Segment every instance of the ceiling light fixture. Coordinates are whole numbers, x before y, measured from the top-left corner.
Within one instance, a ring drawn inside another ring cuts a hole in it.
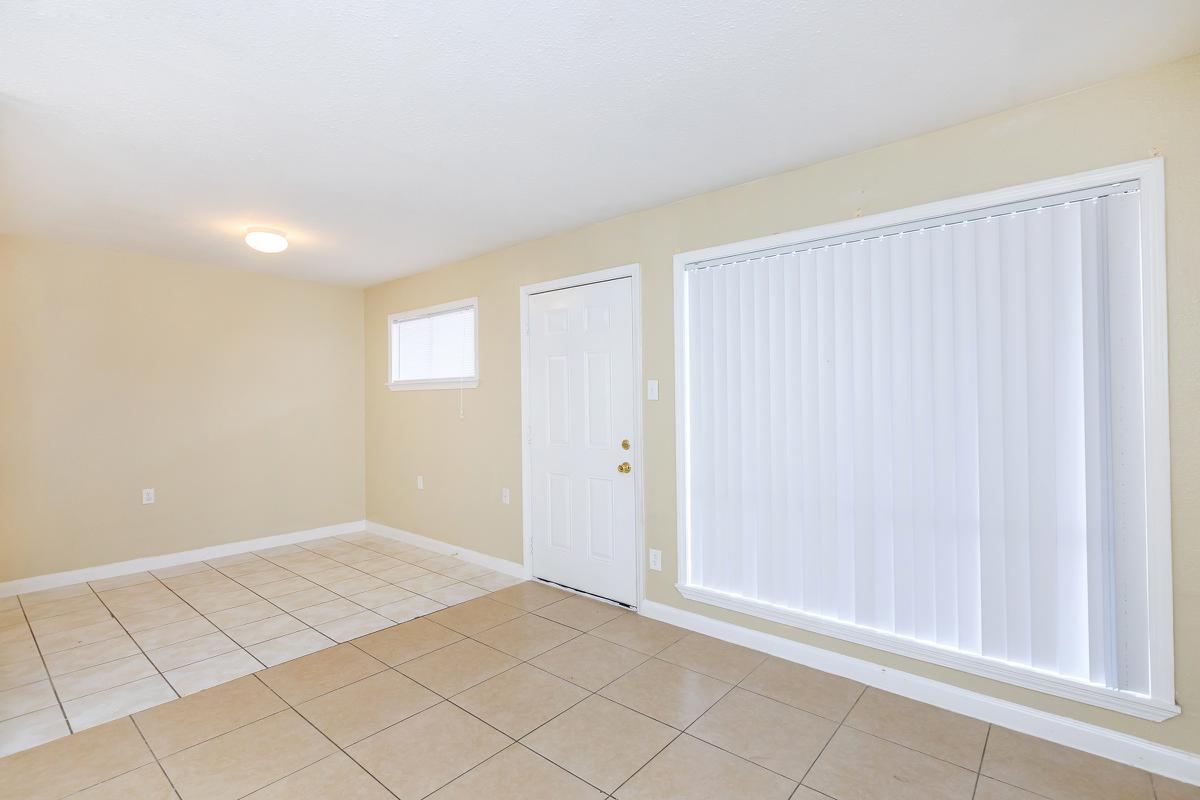
[[[265,253],[280,253],[288,248],[288,240],[283,232],[267,228],[256,227],[247,229],[244,238],[247,245],[253,249]]]

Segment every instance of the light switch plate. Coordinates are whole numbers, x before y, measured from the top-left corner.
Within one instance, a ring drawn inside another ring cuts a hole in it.
[[[647,399],[651,401],[655,401],[659,400],[659,383],[657,379],[649,379],[647,382]]]
[[[154,504],[156,501],[156,494],[154,488],[146,488],[142,490],[142,504]]]
[[[417,490],[424,490],[424,485],[423,476],[418,475],[416,479]]]
[[[650,569],[654,571],[662,571],[662,564],[661,560],[662,556],[661,550],[655,549],[649,549],[650,563]]]
[[[507,488],[502,488],[501,495],[501,502],[504,504],[510,504],[511,500],[510,490]]]

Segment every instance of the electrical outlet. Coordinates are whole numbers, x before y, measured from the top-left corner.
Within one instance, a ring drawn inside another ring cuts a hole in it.
[[[647,381],[647,400],[654,401],[659,400],[659,382],[655,379],[651,379]]]
[[[142,505],[153,504],[156,502],[155,488],[146,488],[142,490]]]
[[[650,569],[654,571],[662,571],[662,555],[661,550],[655,549],[649,549],[650,563]]]
[[[507,488],[502,488],[501,495],[501,502],[506,505],[510,504],[511,500],[510,490]]]
[[[424,490],[424,485],[423,476],[419,475],[416,478],[416,485],[418,490]]]

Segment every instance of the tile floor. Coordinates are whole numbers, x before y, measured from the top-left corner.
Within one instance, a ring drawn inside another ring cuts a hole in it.
[[[292,798],[483,800],[657,799],[662,798],[836,800],[1076,800],[1197,800],[1200,790],[648,619],[540,584],[518,583],[381,629],[292,658],[287,644],[273,648],[279,662],[162,704],[152,701],[74,734],[0,759],[0,798],[179,798],[197,800]],[[201,618],[225,632],[247,623],[228,613],[224,629],[211,617],[267,601],[286,615],[345,599],[365,609],[372,605],[355,597],[385,588],[364,580],[334,597],[284,609],[276,599],[314,590],[297,582],[286,592],[219,609],[192,599],[242,591],[213,577],[223,587],[188,599],[196,614],[129,630],[128,619],[164,609],[133,592],[111,606],[104,594],[127,587],[94,587],[140,655],[156,666],[152,653],[178,644],[167,631],[144,649],[135,634]],[[381,557],[404,560],[396,543],[361,537],[257,555],[293,575],[248,583],[259,588],[300,576],[322,588],[313,558],[350,558],[356,572],[376,577],[397,567],[372,562]],[[33,639],[15,634],[0,640],[0,653],[20,653],[57,634],[102,624],[93,604],[84,600],[57,614],[32,613]],[[5,699],[9,721],[52,710],[63,721],[54,692],[91,698],[105,681],[84,673],[66,682],[54,679],[88,670],[55,671],[47,658],[50,675],[17,686],[47,683],[52,704],[33,712]],[[481,582],[458,565],[408,552],[424,573]],[[174,692],[173,666],[142,678],[145,666],[113,668],[130,686],[158,677]],[[50,654],[86,648],[121,636],[94,639],[90,633],[53,641],[76,643]],[[314,611],[301,631],[324,636],[329,620]],[[37,627],[36,622],[81,613],[87,621]],[[207,568],[153,582],[184,597],[190,587],[166,582]],[[259,659],[253,647],[293,635],[281,633],[238,650]],[[182,643],[213,635],[197,622]],[[37,671],[0,671],[9,682]],[[250,560],[214,566],[221,572],[246,564]],[[43,602],[90,596],[84,591]],[[94,658],[80,653],[70,667]],[[361,576],[338,573],[344,582]]]
[[[380,537],[361,534],[332,538],[0,599],[0,757],[142,710],[517,583],[517,579],[447,556]]]

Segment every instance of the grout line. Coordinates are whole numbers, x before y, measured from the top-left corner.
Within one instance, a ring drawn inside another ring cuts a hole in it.
[[[33,641],[46,675],[45,679],[49,685],[53,694],[60,713],[67,727],[68,735],[74,733],[73,727],[66,714],[56,686],[49,671],[41,645],[33,631],[23,602],[18,594],[17,599],[18,607],[21,611],[30,637]]]

